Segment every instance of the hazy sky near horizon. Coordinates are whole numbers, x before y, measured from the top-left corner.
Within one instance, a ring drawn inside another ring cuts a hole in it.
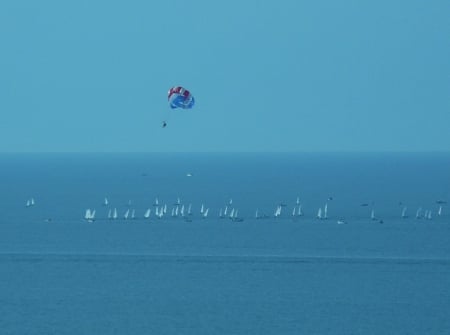
[[[66,1],[2,0],[0,4],[0,152],[98,152],[286,151],[450,151],[450,0],[419,1],[413,0],[350,1],[254,0],[209,1],[203,0],[140,1],[88,0]],[[196,106],[190,111],[168,111],[167,90],[174,85],[181,85],[191,90],[196,99]],[[161,129],[162,119],[168,119],[168,128]]]

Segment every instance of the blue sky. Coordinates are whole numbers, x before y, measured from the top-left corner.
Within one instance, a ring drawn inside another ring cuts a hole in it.
[[[0,152],[89,152],[293,151],[450,151],[450,2],[446,0],[422,1],[303,1],[299,0],[161,1],[96,1],[2,0],[0,4]],[[172,85],[180,85],[192,90],[197,104],[193,110],[168,112],[167,91]],[[161,129],[162,119],[168,119],[168,128]]]

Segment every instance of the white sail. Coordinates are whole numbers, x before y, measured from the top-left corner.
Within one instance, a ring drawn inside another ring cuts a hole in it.
[[[277,217],[281,215],[282,206],[281,208],[281,206],[277,206],[276,210],[275,211],[274,216]]]
[[[318,219],[322,219],[322,208],[319,208],[318,210],[317,217]]]
[[[204,206],[202,202],[200,212],[202,215],[204,212]]]
[[[259,215],[258,217],[259,212],[258,214],[258,209],[256,209],[255,216],[256,219],[258,219]]]
[[[112,215],[113,219],[117,219],[118,215],[117,213],[117,209],[115,208],[114,207],[113,216]]]
[[[104,200],[104,204],[103,202],[104,206],[107,206],[109,203],[107,198],[105,196]]]
[[[327,202],[324,207],[324,212],[323,219],[327,219],[328,218],[327,213],[327,207],[328,209]]]
[[[233,208],[230,213],[230,218],[233,218],[234,216],[234,208]]]
[[[229,206],[226,206],[224,212],[224,216],[226,216],[227,215],[228,207]]]
[[[372,208],[371,215],[371,220],[375,220],[376,218],[375,217],[375,213],[373,209]]]
[[[87,220],[89,220],[91,216],[91,211],[90,209],[86,209],[84,218]]]
[[[30,200],[30,204],[31,206],[35,205],[35,201],[34,198],[31,198]]]
[[[108,219],[111,219],[112,217],[112,211],[110,208],[108,211]]]
[[[155,201],[153,206],[159,206],[159,199],[157,198],[155,198]]]
[[[175,211],[175,216],[178,216],[179,208],[180,207],[176,206]]]
[[[232,205],[233,201],[232,197],[231,199],[230,197],[229,203],[230,207]]]
[[[149,209],[151,208],[147,209],[144,215],[145,216],[143,217],[148,219],[149,218],[151,213],[151,209]]]
[[[297,206],[298,205],[300,204],[300,200],[299,197],[297,197],[296,202]]]
[[[26,205],[26,207],[30,207],[31,205],[31,201],[29,200],[27,200]]]
[[[133,209],[131,214],[131,218],[134,219],[135,219],[135,209]]]
[[[128,219],[129,215],[129,211],[130,213],[129,209],[127,209],[124,215],[124,219]]]
[[[223,217],[222,208],[220,208],[219,213],[219,218],[222,218]]]
[[[185,207],[183,204],[181,207],[180,214],[183,218],[184,217],[185,211]]]
[[[442,206],[439,206],[438,213],[437,212],[438,216],[440,216],[442,215]]]
[[[85,212],[85,216],[84,218],[89,222],[93,222],[95,218],[95,210],[88,209],[87,208]]]
[[[294,207],[292,213],[293,218],[296,214],[296,207]]]
[[[422,209],[423,208],[419,207],[416,212],[416,219],[419,219],[421,216]]]
[[[163,214],[166,214],[167,212],[167,206],[165,203],[163,209]]]
[[[299,205],[297,215],[299,216],[303,216],[302,207],[303,206]]]
[[[206,218],[208,216],[209,208],[207,208],[204,213],[203,216]]]
[[[404,218],[408,217],[407,216],[406,214],[407,208],[407,207],[404,207],[402,211],[401,217]]]
[[[190,204],[189,203],[188,210],[188,215],[192,215],[191,209],[192,205]]]

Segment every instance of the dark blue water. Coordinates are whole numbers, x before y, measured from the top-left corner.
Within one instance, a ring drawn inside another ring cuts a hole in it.
[[[450,155],[440,154],[115,154],[4,155],[0,155],[0,209],[0,327],[2,334],[134,334],[139,333],[182,334],[447,334],[450,330],[450,218],[448,205],[444,204],[439,217],[437,200],[450,200]],[[183,203],[192,203],[191,223],[167,213],[162,219],[143,220],[143,214],[156,197],[171,208],[179,196]],[[218,218],[219,209],[229,203],[230,197],[244,222]],[[298,196],[301,201],[305,216],[293,218],[290,214]],[[432,219],[415,219],[415,212],[419,207],[432,212]],[[316,212],[328,202],[328,220],[316,220]],[[83,219],[86,208],[96,209],[96,221],[88,223]],[[107,212],[112,206],[119,210],[119,220],[107,220]],[[123,220],[126,209],[136,209],[136,220]],[[286,204],[279,218],[272,218],[274,211],[280,202]],[[208,218],[202,218],[199,211],[202,203],[210,209]],[[255,209],[270,215],[269,219],[254,219]],[[383,221],[369,219],[372,208]],[[32,196],[37,204],[27,208],[24,204]],[[403,206],[408,206],[408,218],[401,219]],[[338,225],[337,219],[344,219],[348,224]],[[106,195],[110,205],[101,206]]]

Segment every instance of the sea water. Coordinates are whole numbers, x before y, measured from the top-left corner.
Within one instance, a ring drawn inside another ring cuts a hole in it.
[[[187,154],[0,154],[0,334],[381,334],[448,334],[450,329],[450,207],[436,202],[450,200],[450,155],[444,154]],[[186,207],[191,204],[193,213],[188,219],[169,215],[179,198]],[[241,222],[217,217],[225,208],[238,210]],[[169,209],[161,219],[155,217],[155,197]],[[95,221],[90,223],[83,219],[87,208],[96,209]],[[431,219],[415,218],[418,208],[432,212]],[[318,221],[316,214],[327,203],[328,219]],[[304,216],[291,216],[298,198],[302,206]],[[135,210],[136,218],[126,220],[122,217],[127,209]],[[118,220],[108,220],[108,211],[117,207]],[[206,218],[200,212],[201,204],[210,209]],[[153,209],[150,219],[142,218],[147,208]],[[282,214],[275,219],[274,213],[280,205]],[[31,197],[36,201],[34,206],[25,206]],[[267,215],[265,219],[255,219],[256,209],[260,215]],[[407,207],[407,218],[401,218],[403,207]],[[373,209],[377,220],[369,218]]]

